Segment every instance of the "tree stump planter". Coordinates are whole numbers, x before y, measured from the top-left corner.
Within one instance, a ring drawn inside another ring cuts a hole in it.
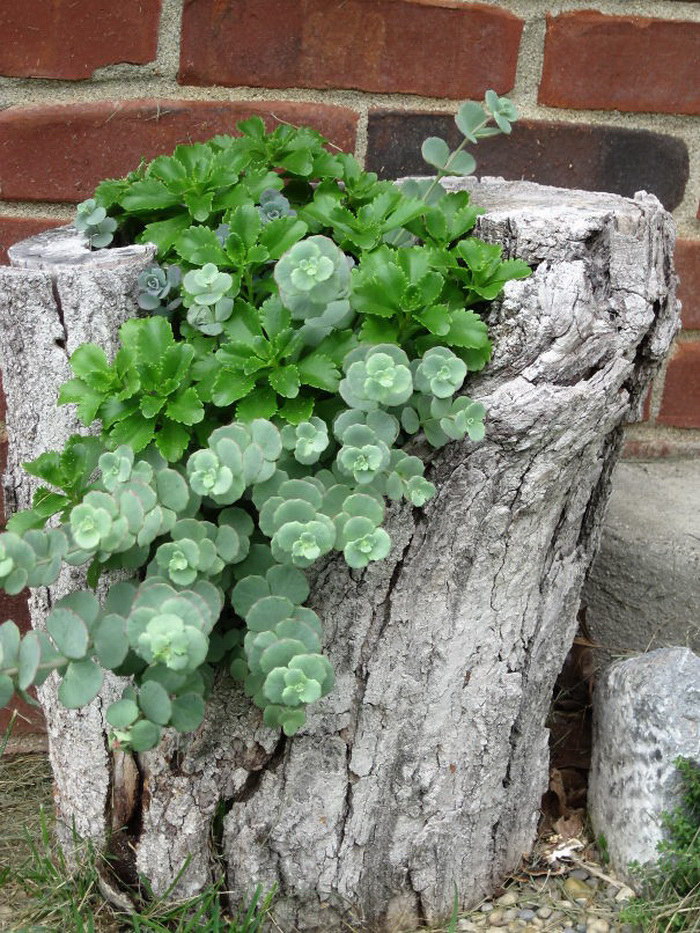
[[[593,558],[623,423],[636,415],[650,377],[663,357],[677,328],[672,221],[655,198],[642,194],[633,199],[493,180],[452,182],[453,187],[468,186],[485,210],[478,233],[534,267],[532,278],[507,284],[503,299],[489,311],[495,354],[485,371],[469,380],[468,393],[487,407],[487,437],[481,444],[453,443],[435,453],[429,473],[439,492],[423,512],[406,505],[393,507],[388,527],[394,544],[389,559],[355,572],[331,559],[312,575],[312,600],[325,625],[326,649],[337,673],[338,687],[312,710],[303,731],[291,740],[263,727],[258,713],[227,676],[218,679],[203,726],[191,736],[168,735],[159,749],[134,757],[109,751],[101,698],[79,712],[61,710],[49,681],[40,697],[47,716],[61,838],[70,847],[70,828],[121,855],[120,872],[127,883],[144,874],[156,892],[164,892],[189,860],[174,893],[185,896],[222,876],[236,900],[276,882],[275,920],[283,931],[400,930],[449,915],[456,887],[462,908],[471,906],[513,869],[532,844],[548,769],[546,719],[554,683],[574,635],[581,586]],[[69,375],[67,356],[78,344],[91,339],[113,353],[118,325],[135,311],[134,282],[153,254],[144,246],[88,254],[74,231],[63,227],[18,245],[9,251],[14,268],[0,270],[0,357],[7,400],[10,452],[4,487],[9,508],[28,506],[34,481],[19,470],[19,462],[61,445],[78,427],[70,409],[55,409],[56,389]],[[32,597],[32,621],[39,626],[50,602],[80,579],[72,569],[53,587]]]

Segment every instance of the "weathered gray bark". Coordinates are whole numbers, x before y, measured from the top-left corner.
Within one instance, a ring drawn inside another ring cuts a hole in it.
[[[88,249],[82,236],[71,227],[51,230],[9,248],[11,268],[0,267],[0,365],[8,408],[6,419],[9,442],[7,466],[2,480],[7,514],[30,506],[34,490],[42,483],[24,472],[20,465],[47,450],[61,450],[70,434],[88,433],[76,417],[75,406],[57,406],[58,387],[73,375],[67,359],[82,342],[96,342],[112,357],[118,346],[118,326],[139,311],[133,296],[137,274],[152,261],[155,251],[150,245],[95,252]],[[103,716],[103,700],[117,699],[117,678],[108,677],[101,697],[80,711],[66,710],[57,703],[57,680],[51,677],[38,693],[46,716],[51,761],[56,780],[56,806],[59,838],[67,849],[71,847],[73,826],[79,835],[103,842],[105,812],[110,793],[110,759]],[[85,568],[64,567],[55,586],[30,591],[29,605],[33,626],[41,627],[52,604],[69,592],[85,586]]]
[[[436,454],[430,472],[440,492],[424,511],[394,507],[388,524],[395,545],[388,560],[359,573],[332,559],[316,572],[312,593],[326,630],[326,647],[338,674],[338,688],[315,707],[303,732],[291,741],[261,727],[258,714],[225,677],[218,682],[201,730],[139,757],[138,781],[114,779],[96,712],[76,729],[69,746],[52,726],[53,761],[60,760],[58,795],[64,819],[83,809],[82,832],[100,840],[109,822],[127,827],[136,867],[162,892],[189,857],[178,893],[192,893],[213,876],[224,874],[235,897],[244,897],[258,883],[280,887],[275,916],[284,931],[351,928],[399,930],[449,914],[455,884],[463,906],[471,905],[518,863],[533,841],[548,764],[546,720],[553,685],[573,637],[581,586],[595,549],[622,424],[634,411],[677,326],[672,223],[655,198],[640,194],[635,200],[517,183],[470,180],[476,202],[486,207],[479,233],[535,267],[531,279],[510,284],[489,317],[496,347],[493,362],[466,387],[489,410],[487,439],[481,444],[451,444]],[[0,279],[3,307],[28,301],[25,273],[14,271]],[[18,374],[5,383],[11,413],[28,377]],[[13,440],[26,432],[22,416],[11,415],[8,427]],[[74,749],[91,748],[90,785],[85,785],[85,754]],[[49,720],[59,722],[52,698],[45,699]],[[114,301],[129,290],[116,276]],[[44,367],[39,355],[23,364]],[[12,349],[1,349],[5,368]],[[109,809],[110,786],[118,802]]]

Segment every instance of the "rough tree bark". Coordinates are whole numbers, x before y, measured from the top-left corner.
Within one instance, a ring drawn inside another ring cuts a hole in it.
[[[448,915],[456,886],[462,906],[470,906],[516,866],[533,841],[548,762],[546,719],[554,683],[574,635],[580,590],[595,549],[623,423],[636,413],[649,379],[667,350],[677,325],[672,221],[653,197],[642,194],[633,199],[493,180],[469,181],[475,201],[486,208],[478,233],[534,266],[532,278],[510,284],[489,315],[495,346],[493,361],[466,389],[488,409],[488,436],[482,444],[451,444],[434,455],[430,472],[439,493],[423,512],[404,505],[393,509],[388,523],[394,544],[390,558],[363,571],[349,571],[340,560],[330,560],[315,573],[312,602],[326,625],[326,648],[338,674],[338,688],[314,708],[302,733],[290,741],[260,726],[259,716],[226,677],[217,682],[204,725],[189,738],[168,736],[159,750],[115,762],[108,749],[99,699],[82,713],[57,710],[51,687],[44,691],[60,818],[99,842],[120,827],[135,869],[162,892],[190,858],[177,890],[184,895],[223,875],[235,897],[244,897],[257,884],[278,885],[275,917],[281,930],[404,929]],[[18,461],[59,444],[76,426],[64,409],[60,424],[53,408],[54,386],[66,376],[65,353],[87,338],[114,349],[114,327],[133,307],[127,297],[146,254],[136,251],[113,274],[96,270],[91,261],[39,271],[7,270],[0,275],[0,351],[7,395],[11,458],[5,482],[10,503],[26,505],[30,482],[18,472]],[[47,597],[33,603],[34,621],[40,625]]]

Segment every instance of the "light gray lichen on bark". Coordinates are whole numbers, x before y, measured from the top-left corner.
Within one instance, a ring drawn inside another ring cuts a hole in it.
[[[486,371],[471,378],[466,391],[488,407],[488,433],[483,444],[451,444],[434,455],[430,471],[439,493],[424,511],[393,506],[388,526],[395,544],[388,560],[350,572],[339,559],[329,560],[313,574],[313,604],[324,621],[327,651],[338,673],[337,689],[314,708],[302,733],[289,741],[261,727],[259,715],[224,676],[217,683],[204,726],[191,737],[167,737],[161,748],[140,757],[135,810],[118,810],[129,824],[137,868],[162,892],[190,857],[177,893],[194,893],[212,876],[226,872],[229,888],[242,898],[259,883],[280,888],[274,916],[282,929],[328,931],[362,922],[394,931],[449,914],[455,885],[464,906],[471,904],[516,866],[533,841],[548,762],[546,719],[554,683],[574,634],[580,589],[594,552],[623,422],[632,416],[677,327],[672,221],[653,197],[624,198],[492,180],[466,181],[485,210],[478,231],[535,267],[531,279],[507,284],[503,299],[488,312],[496,351]],[[101,784],[92,797],[103,801],[107,769],[104,737],[93,719],[83,725],[85,745],[103,749],[95,768]],[[61,774],[58,797],[76,803],[65,789],[83,773],[75,767]],[[105,819],[93,804],[87,833],[98,839],[105,831]],[[6,391],[12,411],[22,377],[16,367]],[[28,289],[15,271],[16,305],[28,300]],[[25,417],[9,417],[12,438],[22,435]],[[3,275],[0,302],[7,306],[8,285]],[[123,301],[117,274],[113,300]],[[3,365],[15,351],[2,349]],[[49,703],[49,719],[61,716]]]
[[[0,267],[0,365],[7,404],[6,426],[9,437],[7,464],[3,484],[7,513],[30,506],[33,492],[42,482],[23,471],[21,464],[48,450],[61,450],[70,434],[90,432],[78,421],[74,406],[57,406],[59,386],[72,376],[67,359],[82,342],[97,342],[111,358],[118,347],[118,327],[138,311],[134,297],[135,276],[153,259],[155,251],[150,245],[92,253],[74,228],[58,228],[10,247],[11,268]],[[105,835],[105,812],[109,811],[110,762],[103,716],[104,701],[115,698],[116,678],[108,677],[101,695],[85,709],[69,711],[58,705],[56,677],[50,678],[39,692],[46,715],[50,756],[55,777],[58,836],[67,849],[71,848],[73,827],[81,837],[101,842]],[[85,568],[65,567],[54,586],[32,590],[28,601],[33,625],[41,626],[53,603],[69,592],[85,586]]]

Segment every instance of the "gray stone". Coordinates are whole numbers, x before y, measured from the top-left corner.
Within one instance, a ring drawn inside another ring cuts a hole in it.
[[[593,639],[600,647],[595,656],[600,666],[606,666],[613,658],[667,646],[682,645],[700,652],[700,464],[700,460],[645,463],[623,462],[616,467],[600,548],[583,591],[582,603],[586,608],[586,623]]]
[[[656,847],[662,836],[659,814],[674,808],[679,802],[681,781],[673,762],[679,756],[697,758],[700,750],[700,658],[684,647],[658,650],[613,664],[601,677],[594,695],[593,749],[588,799],[590,815],[595,833],[604,835],[612,865],[619,875],[629,879],[628,864],[634,860],[644,863],[657,860]]]

